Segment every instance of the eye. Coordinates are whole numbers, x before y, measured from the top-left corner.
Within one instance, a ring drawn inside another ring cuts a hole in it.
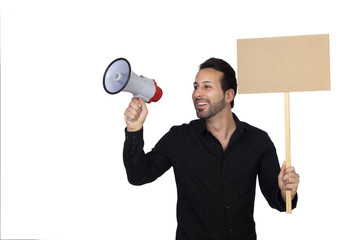
[[[198,88],[199,87],[194,85],[194,90],[197,90]]]
[[[205,85],[205,89],[210,89],[212,87],[209,85]]]

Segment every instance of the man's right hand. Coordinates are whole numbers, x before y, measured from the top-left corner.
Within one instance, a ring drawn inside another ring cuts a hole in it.
[[[125,120],[127,127],[127,131],[132,132],[137,131],[142,129],[144,123],[148,113],[148,110],[146,104],[143,100],[142,98],[132,98],[132,99],[127,109],[125,110],[124,115]]]

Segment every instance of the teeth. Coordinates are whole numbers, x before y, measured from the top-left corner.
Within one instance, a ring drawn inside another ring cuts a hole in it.
[[[197,104],[201,106],[206,105],[206,103],[199,103]]]

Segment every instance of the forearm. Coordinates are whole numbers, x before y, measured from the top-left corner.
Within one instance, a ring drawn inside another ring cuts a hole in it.
[[[126,169],[128,180],[131,184],[136,185],[140,185],[151,182],[155,180],[171,167],[171,162],[170,164],[169,158],[159,151],[152,151],[146,154],[143,149],[144,145],[143,134],[143,128],[138,131],[132,132],[125,131],[126,139],[124,144],[123,155],[124,164]]]
[[[128,180],[131,184],[136,185],[141,185],[147,182],[146,177],[148,174],[148,161],[146,161],[146,157],[143,149],[144,145],[143,134],[143,129],[133,132],[128,132],[126,128],[125,133],[125,139],[123,151],[123,157],[124,165],[126,169]]]
[[[261,188],[263,194],[266,199],[271,207],[276,209],[282,212],[286,210],[286,202],[283,197],[283,193],[279,183],[279,172],[281,171],[278,160],[275,147],[271,142],[267,142],[270,144],[268,148],[260,162],[259,171],[259,184]],[[292,203],[292,208],[295,208],[297,203],[297,195],[294,195]]]

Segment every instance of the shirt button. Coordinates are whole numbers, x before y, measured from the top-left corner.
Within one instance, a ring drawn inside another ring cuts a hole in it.
[[[230,206],[228,205],[227,204],[226,209],[230,209]]]
[[[232,229],[228,229],[228,232],[232,232],[233,230]]]
[[[227,186],[229,184],[225,182],[224,181],[223,186]]]
[[[226,161],[225,160],[221,163],[226,164]]]

